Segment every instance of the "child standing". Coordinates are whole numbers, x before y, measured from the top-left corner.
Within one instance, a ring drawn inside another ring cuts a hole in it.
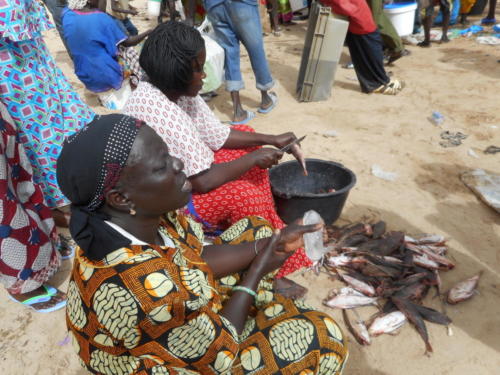
[[[423,17],[422,21],[424,29],[425,40],[417,44],[421,47],[430,47],[430,30],[432,25],[435,5],[439,5],[441,11],[443,16],[442,27],[442,32],[441,43],[449,42],[447,35],[450,19],[450,4],[448,0],[421,0],[421,7],[423,10]]]

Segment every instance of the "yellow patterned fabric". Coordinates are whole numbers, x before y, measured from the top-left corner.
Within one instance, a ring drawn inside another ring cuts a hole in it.
[[[260,284],[258,305],[247,320],[244,331],[238,336],[234,326],[218,312],[222,309],[222,302],[230,292],[230,285],[240,277],[235,275],[216,282],[207,264],[201,258],[203,234],[197,223],[184,216],[169,214],[163,222],[162,231],[174,241],[175,248],[163,247],[155,245],[145,246],[134,245],[114,251],[98,262],[87,259],[82,250],[78,250],[68,290],[67,322],[74,347],[86,369],[95,374],[116,375],[147,374],[161,375],[192,374],[340,374],[347,356],[347,350],[342,332],[333,319],[302,304],[273,294],[268,279]],[[221,236],[218,243],[231,243],[248,241],[269,236],[273,232],[261,218],[247,218],[236,224]]]

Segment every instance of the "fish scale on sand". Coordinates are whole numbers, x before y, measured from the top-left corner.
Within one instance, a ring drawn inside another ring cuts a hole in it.
[[[343,309],[343,314],[347,327],[360,344],[368,346],[371,342],[370,335],[374,337],[384,333],[392,334],[397,333],[400,327],[409,322],[413,325],[425,343],[426,353],[433,352],[425,321],[447,326],[452,322],[445,314],[423,305],[423,301],[431,287],[435,287],[440,297],[441,291],[441,283],[439,272],[453,269],[456,265],[446,257],[447,250],[446,239],[440,235],[423,235],[416,237],[407,235],[400,231],[386,232],[386,225],[382,220],[372,225],[360,223],[341,228],[335,227],[327,228],[329,247],[333,250],[325,255],[323,264],[329,272],[335,275],[350,287],[332,291],[323,302],[327,307]],[[447,301],[452,304],[464,301],[474,295],[480,274],[459,283],[447,293]],[[381,311],[365,322],[355,313],[356,317],[347,309],[354,309],[368,305],[378,305]]]

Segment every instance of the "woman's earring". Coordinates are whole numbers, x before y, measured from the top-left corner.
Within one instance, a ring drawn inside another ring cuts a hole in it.
[[[130,207],[129,213],[131,216],[135,216],[136,214],[136,213],[135,209],[131,208]]]

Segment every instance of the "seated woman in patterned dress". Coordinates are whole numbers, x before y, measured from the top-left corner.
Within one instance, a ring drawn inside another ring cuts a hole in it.
[[[269,182],[268,168],[278,163],[284,154],[278,150],[296,139],[292,132],[277,135],[261,134],[244,125],[229,127],[220,122],[198,94],[203,84],[206,51],[203,38],[197,30],[178,22],[168,22],[158,26],[146,40],[140,58],[140,63],[148,77],[148,81],[140,82],[125,106],[124,112],[148,123],[160,136],[169,147],[171,154],[183,161],[186,173],[193,187],[193,196],[189,206],[191,213],[205,225],[205,231],[224,230],[244,217],[257,214],[269,221],[275,228],[280,229],[285,225],[276,212]],[[277,275],[276,288],[288,296],[299,297],[306,293],[306,289],[282,277],[304,266],[312,264],[300,249],[288,261]],[[304,163],[300,145],[295,145],[290,151],[300,162]],[[270,145],[278,148],[263,148],[262,145]]]
[[[263,219],[253,217],[244,219],[226,231],[214,245],[203,247],[203,232],[198,224],[189,218],[174,212],[189,201],[191,185],[183,172],[183,162],[169,154],[169,148],[154,131],[144,123],[131,117],[115,114],[99,117],[67,142],[58,161],[58,180],[64,193],[72,202],[71,233],[79,246],[68,290],[67,322],[75,349],[87,370],[95,374],[251,374],[341,374],[347,356],[347,350],[342,332],[331,317],[267,290],[263,276],[280,266],[287,257],[302,244],[302,234],[318,230],[318,226],[291,225],[275,233]],[[219,289],[221,277],[231,289],[227,294]],[[232,276],[234,272],[245,272],[239,277]]]
[[[105,12],[106,3],[101,0],[68,0],[68,7],[62,11],[62,19],[64,39],[74,62],[75,73],[87,89],[97,94],[102,104],[109,109],[121,109],[131,89],[130,84],[134,88],[143,73],[138,64],[138,54],[133,47],[141,42],[149,34],[150,30],[137,35],[128,36],[117,20]]]

